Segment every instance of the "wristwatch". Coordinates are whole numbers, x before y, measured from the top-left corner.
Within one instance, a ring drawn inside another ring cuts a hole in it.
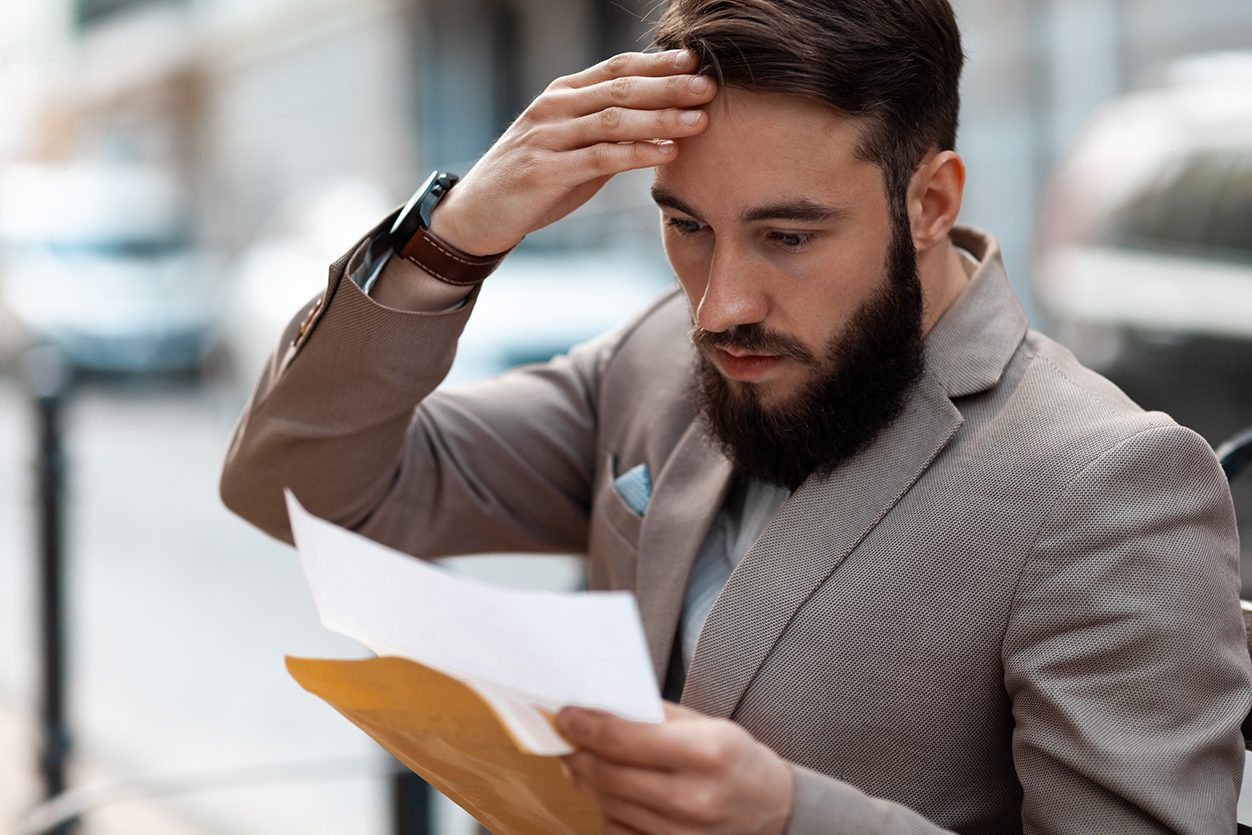
[[[484,280],[500,263],[508,252],[487,256],[473,256],[460,251],[430,231],[431,216],[435,208],[460,179],[453,173],[435,171],[415,193],[401,211],[386,237],[395,251],[434,277],[446,283],[459,286],[473,286]]]

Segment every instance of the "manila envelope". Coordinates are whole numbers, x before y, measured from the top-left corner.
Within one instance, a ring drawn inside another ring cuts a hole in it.
[[[327,660],[286,657],[287,670],[304,689],[321,698],[374,739],[383,748],[497,835],[584,835],[601,832],[601,816],[593,799],[575,789],[563,773],[559,758],[523,754],[492,709],[469,687],[424,665],[403,658],[383,657],[360,660]]]

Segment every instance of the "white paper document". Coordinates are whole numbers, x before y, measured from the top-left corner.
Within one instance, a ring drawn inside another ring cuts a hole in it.
[[[462,578],[313,516],[287,490],[286,499],[295,543],[324,627],[356,639],[379,655],[408,658],[464,682],[490,703],[525,750],[538,755],[562,755],[571,750],[543,715],[569,705],[599,708],[636,721],[662,721],[663,712],[635,599],[626,592],[556,593],[503,589]]]

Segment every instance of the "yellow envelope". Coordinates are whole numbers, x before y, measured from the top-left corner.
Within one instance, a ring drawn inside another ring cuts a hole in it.
[[[287,670],[303,688],[321,698],[379,743],[384,749],[498,835],[581,835],[601,832],[600,815],[592,798],[576,790],[563,774],[559,758],[523,754],[493,710],[469,687],[428,667],[404,658],[386,657],[357,660],[329,660],[286,657]]]

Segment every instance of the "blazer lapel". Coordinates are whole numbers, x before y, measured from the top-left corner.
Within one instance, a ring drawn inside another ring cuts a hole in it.
[[[889,511],[955,435],[964,421],[942,385],[929,373],[920,382],[904,413],[865,450],[825,479],[811,478],[792,495],[730,576],[709,615],[698,642],[681,702],[707,715],[730,718],[754,676],[796,612]],[[679,604],[689,562],[680,576],[672,575]],[[706,523],[691,548],[698,548]]]
[[[697,419],[686,430],[671,457],[656,479],[651,500],[640,533],[639,562],[636,577],[636,594],[658,683],[663,685],[675,636],[691,566],[712,522],[724,501],[732,480],[732,465],[706,438]]]

